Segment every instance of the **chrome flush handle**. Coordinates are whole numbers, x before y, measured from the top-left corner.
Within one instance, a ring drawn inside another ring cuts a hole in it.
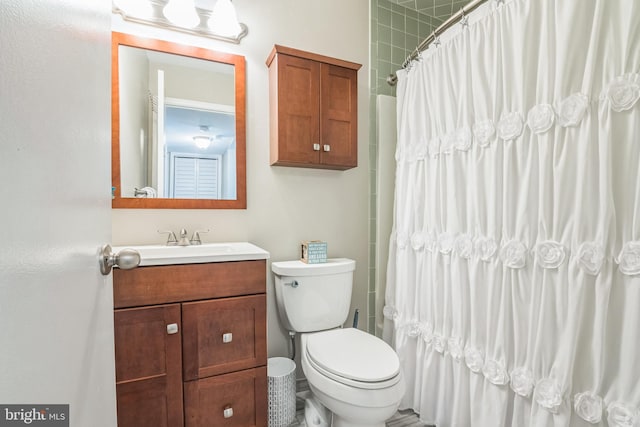
[[[299,287],[299,282],[298,284],[297,280],[293,280],[292,282],[286,283],[285,282],[285,286],[292,286],[290,287],[295,288]]]

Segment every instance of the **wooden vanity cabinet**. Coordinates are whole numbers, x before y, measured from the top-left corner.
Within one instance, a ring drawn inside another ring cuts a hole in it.
[[[306,167],[346,170],[357,166],[357,71],[362,65],[346,61],[276,45],[267,59],[270,82],[270,154],[271,165]]]
[[[114,270],[114,312],[118,427],[206,427],[210,426],[249,427],[267,427],[266,326],[266,260],[145,267],[130,270]]]

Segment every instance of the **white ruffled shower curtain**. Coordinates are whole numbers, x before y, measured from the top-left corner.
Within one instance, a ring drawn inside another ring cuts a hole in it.
[[[424,421],[442,426],[603,426],[628,427],[640,425],[640,78],[640,0],[490,0],[463,25],[456,25],[406,70],[398,71],[398,140],[394,224],[391,236],[385,307],[385,333],[396,347],[408,385],[401,406],[415,409]]]

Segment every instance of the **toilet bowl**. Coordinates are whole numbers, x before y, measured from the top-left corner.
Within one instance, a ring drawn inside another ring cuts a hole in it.
[[[384,427],[386,421],[396,412],[405,389],[405,384],[396,354],[388,345],[378,338],[356,329],[348,328],[305,334],[301,335],[301,364],[312,393],[333,415],[332,427]]]
[[[396,411],[405,391],[405,384],[397,355],[391,347],[379,338],[354,328],[341,328],[348,316],[351,299],[355,261],[343,258],[329,260],[323,264],[306,264],[300,261],[272,262],[272,269],[275,279],[276,302],[281,321],[287,330],[293,333],[301,333],[301,366],[309,384],[312,396],[305,406],[310,413],[307,418],[318,422],[308,427],[327,425],[328,421],[323,419],[326,409],[331,412],[331,427],[384,427],[386,422]]]

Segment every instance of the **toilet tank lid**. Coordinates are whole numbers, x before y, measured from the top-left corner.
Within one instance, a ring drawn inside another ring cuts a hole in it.
[[[347,258],[329,258],[326,263],[309,264],[305,263],[300,260],[273,262],[271,266],[273,272],[278,275],[283,276],[309,276],[326,275],[342,273],[353,271],[355,270],[355,261]]]

